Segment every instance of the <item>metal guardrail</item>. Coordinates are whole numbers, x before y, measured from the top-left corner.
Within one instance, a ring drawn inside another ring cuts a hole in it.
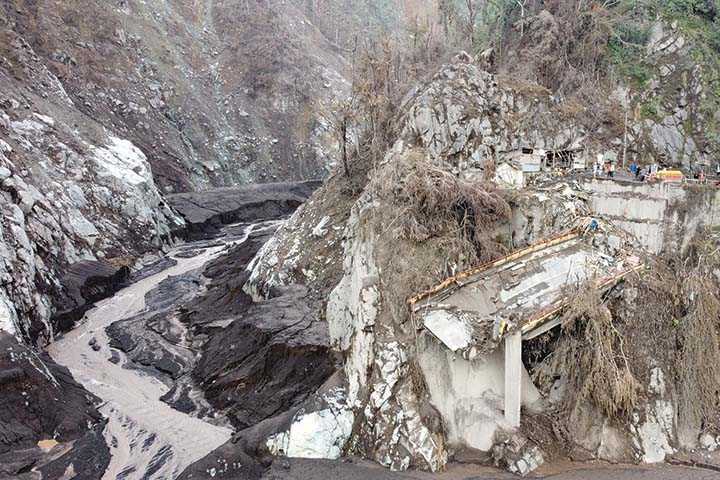
[[[414,296],[407,300],[407,303],[413,311],[416,303],[444,290],[450,286],[457,285],[459,281],[492,268],[498,267],[529,254],[560,244],[578,237],[581,234],[575,229],[571,229],[549,239],[541,241],[528,247],[516,251],[506,256],[471,269],[462,272],[445,280],[439,284]]]
[[[521,328],[522,333],[526,334],[539,327],[548,319],[560,313],[568,304],[567,299],[563,298],[535,315],[526,323]],[[645,266],[641,263],[614,275],[602,278],[593,285],[595,288],[604,289],[618,282],[631,273],[639,271]]]

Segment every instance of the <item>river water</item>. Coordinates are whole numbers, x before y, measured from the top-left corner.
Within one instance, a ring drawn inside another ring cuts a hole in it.
[[[187,250],[187,244],[167,254],[177,261],[176,265],[139,281],[118,292],[112,297],[100,302],[88,312],[78,326],[49,347],[49,353],[57,363],[68,368],[76,380],[103,401],[100,411],[108,420],[104,434],[111,453],[111,462],[102,480],[128,479],[174,479],[188,466],[229,440],[232,433],[230,429],[212,424],[176,410],[159,400],[170,388],[158,379],[140,370],[123,368],[129,361],[121,351],[113,350],[112,354],[121,359],[117,364],[110,361],[111,350],[105,329],[114,322],[135,316],[145,308],[145,295],[166,278],[183,274],[201,267],[224,251],[228,245],[245,242],[254,226],[246,227],[243,235],[229,243],[205,249],[201,254],[191,258],[182,258],[175,256],[182,249]],[[96,352],[89,343],[92,338],[96,339]]]

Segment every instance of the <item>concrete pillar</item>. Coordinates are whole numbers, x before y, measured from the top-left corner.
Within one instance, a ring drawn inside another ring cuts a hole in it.
[[[522,373],[523,369],[521,353],[522,349],[522,335],[520,330],[505,337],[505,355],[504,378],[504,411],[506,421],[514,428],[518,428],[520,424],[521,398]]]

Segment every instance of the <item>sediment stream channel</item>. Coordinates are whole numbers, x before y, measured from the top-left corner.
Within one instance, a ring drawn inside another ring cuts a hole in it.
[[[142,279],[120,291],[112,297],[100,302],[88,312],[78,326],[50,346],[49,353],[56,362],[68,368],[78,382],[102,400],[101,412],[108,420],[104,435],[111,452],[110,463],[103,480],[165,479],[176,478],[186,467],[227,441],[233,430],[186,414],[172,408],[159,399],[171,388],[160,379],[141,369],[129,367],[131,362],[121,351],[111,348],[106,328],[115,322],[133,317],[146,309],[145,296],[167,277],[182,275],[200,268],[227,249],[230,245],[245,242],[255,225],[244,228],[244,233],[230,240],[206,244],[198,255],[188,258],[183,258],[192,244],[186,244],[167,253],[178,263],[173,266]]]

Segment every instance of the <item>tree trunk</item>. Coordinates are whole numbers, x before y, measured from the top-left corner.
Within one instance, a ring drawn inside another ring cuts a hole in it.
[[[347,148],[347,116],[343,116],[340,127],[341,129],[341,151],[343,163],[344,171],[347,178],[350,179],[350,171],[348,159]]]

